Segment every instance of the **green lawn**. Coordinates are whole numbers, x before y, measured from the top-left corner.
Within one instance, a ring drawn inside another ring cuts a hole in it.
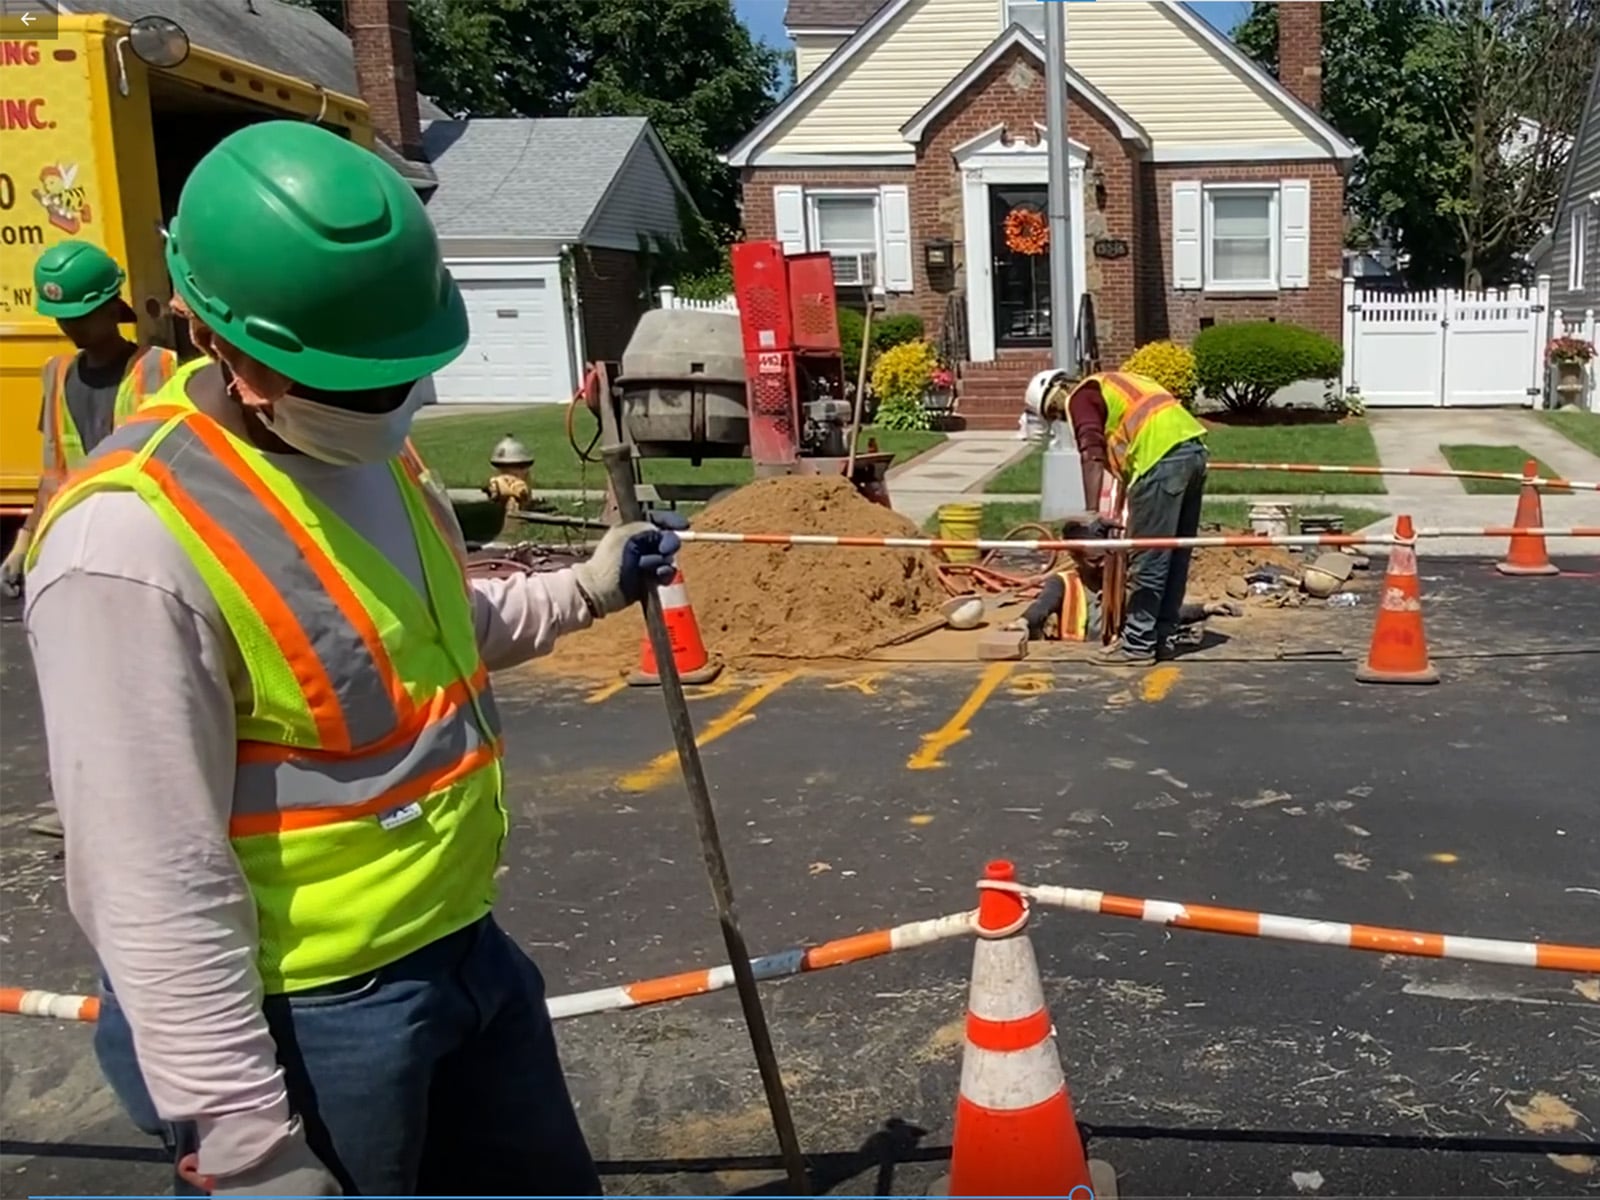
[[[1547,411],[1538,414],[1547,424],[1590,453],[1600,456],[1600,413],[1593,413],[1574,411]]]
[[[492,473],[487,462],[494,445],[509,432],[525,443],[534,453],[533,486],[545,489],[604,489],[604,466],[599,462],[584,464],[571,447],[565,431],[566,405],[509,406],[504,412],[433,416],[416,422],[412,437],[422,456],[449,487],[472,487],[484,481]],[[698,468],[686,460],[650,459],[643,465],[643,478],[650,483],[742,484],[752,478],[749,459],[708,459]],[[922,433],[867,429],[862,436],[876,438],[881,451],[895,453],[901,463],[947,440],[943,433]],[[585,447],[595,434],[595,421],[586,411],[575,415],[577,441]]]
[[[1457,470],[1477,470],[1521,474],[1527,461],[1533,457],[1521,446],[1456,444],[1440,446],[1440,450],[1451,467]],[[1521,489],[1517,482],[1466,478],[1459,481],[1469,494],[1515,494]],[[1560,477],[1541,461],[1536,460],[1540,476]],[[1546,489],[1553,492],[1566,489]]]
[[[1302,463],[1324,465],[1379,465],[1379,461],[1371,433],[1363,421],[1352,420],[1334,424],[1302,423],[1264,426],[1220,424],[1210,425],[1207,443],[1212,461]],[[1292,494],[1381,494],[1386,491],[1381,477],[1248,471],[1211,471],[1206,488],[1210,495]],[[984,487],[988,493],[1037,493],[1041,486],[1042,450],[1035,450],[1002,471]]]
[[[980,537],[1001,538],[1017,526],[1038,521],[1038,505],[1033,503],[992,503],[983,505],[983,518]],[[1346,532],[1353,532],[1383,519],[1388,515],[1384,510],[1354,506],[1318,503],[1305,505],[1308,513],[1341,515]],[[1248,505],[1247,501],[1207,500],[1202,511],[1202,522],[1234,529],[1248,529]],[[931,533],[937,533],[938,523],[936,514],[925,522],[924,528]]]

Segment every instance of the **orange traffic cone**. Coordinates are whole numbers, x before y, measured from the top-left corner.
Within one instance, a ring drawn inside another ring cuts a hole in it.
[[[1496,570],[1504,575],[1519,576],[1559,575],[1560,570],[1548,557],[1546,541],[1543,535],[1513,535],[1510,539],[1508,554],[1505,560],[1496,564]],[[1528,459],[1524,469],[1524,480],[1519,493],[1514,522],[1516,528],[1543,528],[1542,498],[1538,487],[1530,481],[1538,475],[1538,463]]]
[[[1421,613],[1419,581],[1417,577],[1414,528],[1410,516],[1397,517],[1395,533],[1398,540],[1391,548],[1379,610],[1368,655],[1356,672],[1357,680],[1363,682],[1428,684],[1438,683],[1439,677],[1429,658]]]
[[[966,1025],[966,1037],[947,1191],[950,1196],[1044,1196],[1086,1198],[1107,1195],[1114,1186],[1114,1175],[1100,1162],[1092,1173],[1084,1152],[1055,1041],[1034,953],[1025,931],[1029,910],[1019,893],[998,888],[982,888]],[[1004,885],[1016,882],[1013,864],[1004,861],[989,863],[984,878]]]
[[[710,658],[702,638],[689,599],[682,571],[678,569],[671,583],[659,589],[659,596],[679,677],[686,684],[704,684],[716,679],[722,665]],[[641,642],[640,663],[638,670],[628,676],[627,681],[632,686],[659,686],[660,678],[653,648],[647,631]]]

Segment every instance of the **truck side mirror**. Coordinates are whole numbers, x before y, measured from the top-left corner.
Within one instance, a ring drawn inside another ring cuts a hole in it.
[[[160,15],[146,15],[135,20],[129,25],[128,42],[135,56],[150,67],[170,69],[181,65],[189,56],[191,45],[188,35],[175,21]]]

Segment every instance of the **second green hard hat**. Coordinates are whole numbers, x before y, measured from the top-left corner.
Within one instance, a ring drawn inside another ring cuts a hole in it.
[[[322,128],[301,122],[273,121],[248,126],[224,139],[198,163],[183,188],[165,253],[175,288],[198,318],[229,343],[294,381],[319,389],[341,391],[393,386],[421,378],[453,361],[467,345],[468,323],[460,292],[443,264],[435,233],[421,200],[404,180],[373,153]]]
[[[121,267],[101,248],[85,241],[67,240],[48,248],[36,261],[33,274],[36,309],[40,315],[58,319],[70,319],[85,316],[118,297],[125,275]]]

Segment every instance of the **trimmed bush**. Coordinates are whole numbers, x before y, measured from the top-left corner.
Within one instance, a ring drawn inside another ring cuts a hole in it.
[[[1217,325],[1200,332],[1193,345],[1197,382],[1208,398],[1220,401],[1229,410],[1239,412],[1262,410],[1277,391],[1299,381],[1336,379],[1342,371],[1342,348],[1336,342],[1312,330],[1291,324],[1267,322],[1245,322]]]
[[[922,339],[924,330],[922,319],[914,314],[897,314],[892,316],[875,317],[872,329],[872,342],[874,357],[893,347]],[[836,310],[840,336],[842,358],[847,379],[852,385],[859,376],[861,347],[864,330],[864,315],[859,309],[839,306]]]
[[[1154,380],[1187,407],[1192,405],[1196,389],[1195,354],[1187,347],[1165,340],[1145,344],[1137,349],[1121,366],[1121,370],[1145,376]]]

